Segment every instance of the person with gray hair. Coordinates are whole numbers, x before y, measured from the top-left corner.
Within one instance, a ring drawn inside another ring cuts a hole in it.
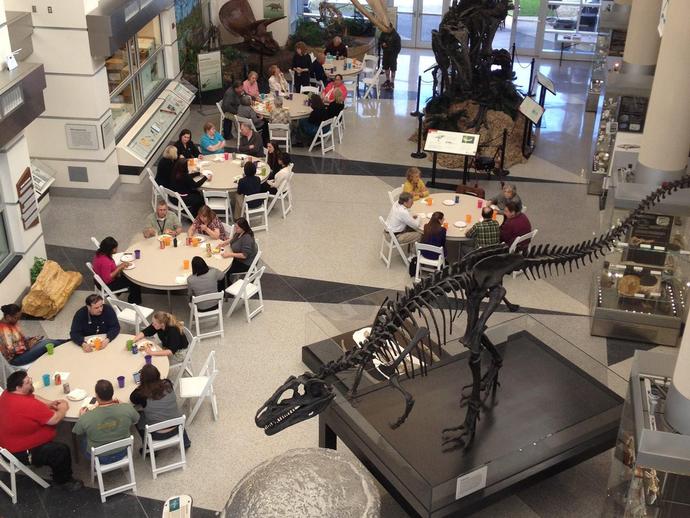
[[[386,225],[395,235],[401,245],[413,243],[420,240],[421,236],[421,219],[416,215],[410,214],[409,210],[413,203],[413,197],[410,193],[404,192],[399,195],[398,202],[393,204],[386,220]]]
[[[268,142],[269,136],[268,127],[264,120],[252,107],[252,98],[246,95],[241,98],[237,114],[238,116],[251,120],[256,130],[261,133],[264,145]]]
[[[238,148],[238,152],[256,157],[264,157],[262,138],[248,124],[242,123],[240,125],[240,144]]]
[[[502,192],[497,195],[490,200],[491,204],[496,205],[502,212],[505,208],[506,202],[510,200],[515,201],[522,211],[522,203],[520,198],[517,194],[517,190],[515,185],[507,182],[505,182],[502,188]]]
[[[271,112],[270,123],[277,124],[290,124],[291,120],[289,111],[286,107],[285,109],[283,99],[281,96],[274,98],[273,103],[274,107]]]

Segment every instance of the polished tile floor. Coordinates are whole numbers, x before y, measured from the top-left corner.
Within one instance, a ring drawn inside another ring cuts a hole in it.
[[[345,141],[327,157],[297,149],[294,188],[295,210],[284,220],[273,214],[269,232],[257,233],[269,273],[264,280],[265,312],[248,324],[239,312],[226,321],[226,338],[203,340],[193,361],[198,369],[210,350],[217,350],[220,374],[216,384],[221,416],[215,423],[208,407],[203,407],[189,431],[193,444],[188,453],[188,470],[167,473],[153,481],[148,463],[136,460],[138,497],[161,500],[182,492],[191,494],[197,507],[210,510],[221,510],[233,486],[255,465],[289,448],[317,446],[317,420],[306,422],[268,438],[252,422],[257,408],[288,375],[302,373],[301,346],[337,333],[314,322],[323,322],[326,314],[349,314],[357,305],[346,302],[366,296],[374,302],[411,284],[405,266],[396,258],[388,270],[378,257],[381,233],[377,218],[389,212],[388,189],[400,184],[407,165],[422,165],[427,178],[430,162],[409,157],[416,145],[407,138],[416,130],[416,120],[408,114],[413,111],[417,76],[434,61],[430,51],[403,52],[395,92],[378,101],[361,101],[347,111]],[[516,182],[533,226],[539,229],[538,243],[577,243],[608,224],[608,214],[598,212],[598,199],[586,194],[586,177],[582,171],[589,164],[593,116],[584,112],[584,98],[590,67],[585,63],[538,62],[539,69],[555,80],[559,94],[547,97],[544,127],[537,133],[536,150],[528,162],[511,168],[511,179]],[[622,396],[635,344],[589,336],[589,289],[594,269],[591,265],[569,275],[535,281],[519,278],[505,280],[510,297],[538,322],[555,331],[609,378],[609,386]],[[125,248],[135,238],[145,216],[150,212],[150,187],[143,185],[122,185],[110,200],[54,197],[42,217],[49,255],[67,268],[85,272],[83,263],[93,254],[89,238],[113,235]],[[605,453],[505,497],[475,515],[485,517],[571,517],[598,516],[604,499],[610,454]],[[50,506],[61,509],[63,516],[122,516],[130,510],[132,497],[115,496],[103,509],[83,511],[85,503],[50,492]],[[71,317],[90,289],[86,281],[54,321],[24,321],[27,331],[53,337],[66,336]],[[54,515],[35,512],[35,497],[20,498],[20,504],[12,507],[5,498],[0,498],[0,517]],[[201,115],[195,105],[188,125],[197,136],[204,121],[217,119],[211,105]],[[144,305],[165,310],[168,301],[163,294],[144,292]],[[384,494],[383,517],[406,516],[396,503]],[[173,311],[184,319],[188,312],[185,298],[173,297]],[[526,88],[529,72],[522,64],[517,66],[518,82]],[[499,312],[488,323],[493,326],[516,316]],[[494,180],[480,182],[490,195],[500,188]],[[77,467],[78,475],[87,480],[87,467],[83,459]],[[84,493],[84,501],[98,501],[93,490]],[[62,439],[69,442],[69,425],[60,428]],[[457,171],[443,171],[448,178],[457,182]],[[425,83],[422,98],[429,95],[429,84]],[[369,302],[367,306],[373,314],[377,307]]]

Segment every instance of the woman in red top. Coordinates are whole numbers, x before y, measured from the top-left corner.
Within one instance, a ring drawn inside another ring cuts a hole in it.
[[[340,90],[342,94],[342,101],[339,102],[344,103],[347,96],[347,89],[343,82],[343,75],[337,74],[332,82],[328,84],[322,93],[322,97],[325,103],[329,103],[334,102],[334,95],[336,90]]]
[[[114,238],[109,236],[102,240],[93,260],[93,268],[95,273],[100,276],[104,283],[113,291],[121,289],[127,289],[129,293],[128,298],[128,302],[136,304],[141,304],[141,291],[139,286],[122,275],[123,270],[132,263],[123,261],[117,266],[112,257],[117,251],[118,243]]]

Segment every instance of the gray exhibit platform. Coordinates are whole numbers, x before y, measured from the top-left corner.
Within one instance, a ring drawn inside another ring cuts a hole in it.
[[[415,407],[407,422],[394,431],[388,425],[397,419],[404,407],[403,398],[372,368],[368,370],[357,397],[350,401],[345,397],[354,373],[345,373],[337,379],[338,394],[332,405],[320,416],[320,447],[335,448],[339,437],[405,509],[413,515],[428,517],[446,516],[477,509],[519,484],[531,478],[581,461],[614,445],[622,408],[619,379],[611,384],[604,369],[594,368],[595,376],[589,375],[591,359],[530,317],[521,317],[498,327],[491,337],[505,358],[499,377],[501,384],[494,403],[489,399],[478,424],[474,446],[469,450],[442,451],[441,429],[461,424],[466,410],[458,405],[461,387],[471,381],[466,352],[445,357],[431,368],[428,376],[405,380],[401,383],[415,398]],[[313,370],[342,353],[341,346],[353,347],[350,332],[303,347],[303,361]],[[541,340],[552,336],[557,343],[555,348]],[[520,320],[529,330],[520,331]]]

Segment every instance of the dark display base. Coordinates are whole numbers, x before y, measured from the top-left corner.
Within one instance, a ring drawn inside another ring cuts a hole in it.
[[[340,377],[338,386],[341,392],[329,409],[320,415],[320,447],[335,447],[337,435],[407,510],[422,516],[444,516],[485,506],[487,498],[556,466],[583,460],[613,446],[621,413],[622,401],[616,394],[527,332],[512,335],[498,347],[505,359],[499,377],[501,384],[494,404],[488,401],[479,421],[474,446],[469,450],[442,451],[440,430],[461,424],[466,410],[459,407],[460,388],[471,381],[466,353],[446,358],[432,368],[428,376],[403,381],[403,386],[415,397],[416,405],[406,423],[394,431],[388,425],[397,419],[404,407],[402,396],[385,382],[371,381],[371,386],[364,385],[355,401],[348,401],[342,394],[350,384],[351,372]],[[338,353],[331,340],[303,347],[303,359],[313,371]],[[456,500],[456,486],[458,477],[487,466],[486,487]]]

